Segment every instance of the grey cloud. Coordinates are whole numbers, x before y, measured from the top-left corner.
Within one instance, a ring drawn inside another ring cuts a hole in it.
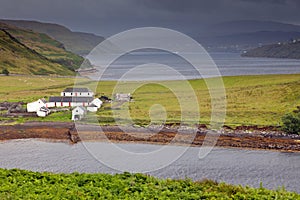
[[[107,35],[131,28],[145,26],[160,26],[177,29],[177,30],[189,32],[197,31],[199,26],[224,21],[248,19],[281,21],[300,24],[300,1],[296,0],[212,0],[208,1],[196,0],[103,0],[39,0],[26,0],[22,1],[16,0],[1,0],[0,13],[0,18],[29,19],[59,23],[67,26],[74,30],[84,31]]]

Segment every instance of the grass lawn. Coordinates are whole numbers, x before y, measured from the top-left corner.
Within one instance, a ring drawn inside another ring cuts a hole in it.
[[[300,195],[295,193],[285,191],[284,189],[279,189],[275,191],[269,190],[262,187],[256,189],[248,187],[234,186],[223,183],[217,183],[209,180],[198,182],[194,182],[188,179],[184,180],[180,180],[160,179],[141,174],[134,174],[126,173],[113,175],[105,174],[81,174],[77,173],[67,174],[58,174],[33,172],[15,169],[11,170],[0,169],[0,198],[3,199],[254,199],[262,199],[295,200],[300,199]]]
[[[291,75],[262,75],[223,77],[226,93],[227,109],[225,124],[232,126],[241,125],[273,125],[275,126],[280,125],[282,116],[286,113],[290,112],[300,105],[300,74],[295,74]],[[159,104],[165,107],[167,115],[167,123],[173,123],[180,122],[181,118],[181,110],[176,96],[166,87],[156,84],[144,82],[144,85],[137,89],[133,94],[133,102],[123,104],[119,109],[112,109],[110,104],[104,105],[97,113],[97,117],[102,124],[109,124],[113,123],[113,113],[117,112],[116,117],[122,117],[121,113],[126,111],[126,106],[129,106],[130,116],[136,123],[146,125],[150,122],[149,113],[149,109],[155,104]],[[39,77],[31,76],[0,76],[1,87],[0,90],[0,101],[19,101],[30,102],[42,97],[47,98],[53,95],[59,95],[64,88],[73,86],[75,80],[70,78]],[[209,123],[210,119],[211,105],[211,99],[204,80],[190,80],[189,82],[195,91],[200,108],[200,123]],[[105,95],[111,97],[116,82],[112,81],[107,81],[95,82],[83,78],[78,81],[84,86],[90,87],[97,86],[96,93],[97,96]],[[66,120],[70,113],[60,115],[57,113],[42,120],[57,120],[61,119]],[[167,84],[176,86],[180,88],[183,82],[177,81],[171,81]],[[187,96],[185,100],[187,104],[196,104]],[[191,109],[187,111],[196,115],[196,111]]]

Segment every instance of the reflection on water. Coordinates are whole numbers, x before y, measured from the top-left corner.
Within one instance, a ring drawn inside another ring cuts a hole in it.
[[[199,149],[196,147],[192,147],[179,159],[170,165],[160,170],[148,173],[151,175],[164,178],[183,178],[188,177],[196,180],[200,180],[206,178],[233,184],[251,185],[258,188],[261,181],[266,188],[275,189],[284,185],[286,189],[300,193],[299,178],[300,180],[300,153],[286,153],[266,151],[261,151],[230,149],[216,148],[205,158],[200,160],[198,157]],[[96,172],[107,173],[118,173],[118,171],[111,169],[93,158],[86,150],[83,144],[70,145],[63,143],[53,143],[34,140],[15,140],[0,143],[0,168],[18,168],[36,171],[65,172],[87,172],[92,173]],[[157,149],[157,145],[135,144],[117,144],[122,148],[126,148],[127,151],[131,149],[135,151],[139,149],[144,152]],[[114,157],[113,159],[117,159],[121,162],[131,165],[131,163],[126,162],[126,157]],[[100,146],[105,144],[100,142],[95,144]],[[179,149],[185,147],[175,147]]]

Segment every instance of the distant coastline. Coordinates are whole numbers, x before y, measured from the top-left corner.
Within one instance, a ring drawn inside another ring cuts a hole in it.
[[[292,41],[284,43],[280,43],[274,44],[264,45],[260,47],[252,49],[242,54],[242,56],[247,57],[257,57],[276,58],[296,59],[300,59],[300,40],[292,40]]]

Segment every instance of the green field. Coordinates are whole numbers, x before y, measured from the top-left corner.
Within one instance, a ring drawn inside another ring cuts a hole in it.
[[[272,125],[277,126],[281,124],[281,117],[285,114],[293,110],[300,105],[300,74],[294,74],[292,75],[273,75],[245,76],[223,77],[226,92],[227,110],[225,124],[232,126],[241,125],[262,125],[260,126]],[[180,121],[181,117],[181,110],[176,97],[169,89],[157,84],[143,82],[145,83],[133,93],[133,102],[123,104],[119,109],[111,109],[111,104],[107,103],[99,110],[96,116],[102,124],[109,124],[114,122],[112,114],[117,110],[119,112],[126,111],[126,106],[129,106],[130,114],[131,118],[138,124],[145,125],[149,124],[149,110],[153,104],[159,104],[165,107],[167,114],[167,123],[176,123]],[[1,85],[0,92],[0,101],[19,101],[30,102],[42,97],[47,99],[51,95],[59,95],[63,89],[74,85],[74,79],[68,78],[63,78],[27,76],[0,76]],[[200,107],[200,123],[209,123],[210,119],[211,105],[211,99],[204,80],[191,80],[189,82],[194,89],[197,96]],[[113,81],[106,81],[96,82],[81,78],[80,80],[82,86],[92,87],[97,85],[96,96],[105,95],[109,97],[113,96],[112,92],[116,83]],[[66,120],[70,113],[62,114],[57,113],[40,120],[59,120],[60,118]],[[168,84],[180,87],[183,82],[177,81],[168,82]],[[185,98],[188,104],[194,104],[198,102],[189,102],[189,98]],[[193,114],[194,110],[188,110]],[[119,117],[118,112],[115,117]]]
[[[81,174],[77,173],[67,174],[59,174],[31,172],[17,169],[9,170],[0,169],[0,199],[254,199],[260,200],[262,199],[295,200],[300,199],[300,195],[295,193],[285,191],[284,189],[279,189],[275,191],[268,190],[261,187],[256,189],[248,187],[237,186],[233,186],[223,183],[217,183],[213,181],[208,181],[194,182],[191,180],[172,180],[168,179],[164,180],[140,174],[134,174],[126,173],[113,175],[105,174]]]

